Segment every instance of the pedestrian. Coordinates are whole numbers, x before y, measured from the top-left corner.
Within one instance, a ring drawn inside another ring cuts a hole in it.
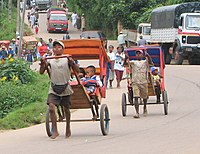
[[[124,48],[126,45],[126,38],[127,34],[124,34],[121,30],[120,33],[117,38],[118,45],[122,45]]]
[[[108,85],[108,79],[109,81],[109,87],[112,88],[112,86],[113,88],[112,83],[114,79],[114,66],[115,58],[115,54],[113,50],[114,50],[114,46],[112,45],[110,45],[108,49],[108,50],[107,54],[109,58],[109,62],[107,62],[106,78],[106,88]]]
[[[47,53],[48,49],[48,46],[47,45],[43,40],[42,44],[43,45],[39,47],[39,48],[40,57],[44,57],[42,56]]]
[[[14,37],[11,41],[10,45],[12,48],[12,49],[16,55],[16,46]]]
[[[12,57],[12,59],[15,55],[15,53],[12,47],[13,46],[9,46],[8,51],[8,57]]]
[[[145,39],[144,39],[142,35],[141,34],[140,39],[137,44],[137,46],[145,46],[147,43]]]
[[[48,42],[49,40],[48,44],[47,42],[48,50],[52,50],[53,46],[53,42],[52,38],[49,38]]]
[[[33,53],[29,50],[28,49],[26,57],[26,61],[31,63],[35,61],[34,60]]]
[[[39,26],[38,19],[36,19],[35,24],[35,34],[38,34],[39,30]]]
[[[148,95],[148,76],[149,66],[153,66],[153,63],[150,56],[146,52],[146,55],[143,50],[137,50],[136,53],[136,59],[138,60],[130,60],[132,61],[127,60],[128,63],[130,68],[131,78],[131,83],[135,100],[134,102],[136,113],[134,116],[134,118],[140,118],[139,113],[139,103],[138,99],[141,98],[143,99],[144,106],[143,111],[143,113],[146,117],[147,113],[147,109],[146,107]],[[143,59],[146,57],[146,58],[144,61]]]
[[[65,32],[67,33],[63,35],[63,40],[65,40],[70,39],[70,36],[68,31]]]
[[[32,29],[35,24],[36,18],[34,14],[31,14],[30,19],[30,23]]]
[[[120,83],[122,79],[124,68],[123,66],[125,57],[124,51],[124,47],[121,45],[117,47],[117,52],[115,57],[114,68],[116,76],[117,84],[117,88],[120,88]]]
[[[78,14],[76,22],[77,28],[79,30],[81,30],[81,18]]]
[[[30,23],[30,16],[31,16],[30,12],[28,12],[27,17],[29,25],[31,26]]]
[[[8,54],[7,53],[6,47],[4,45],[1,47],[0,54],[0,60],[3,59],[5,59],[6,58]]]
[[[86,21],[84,13],[83,12],[81,19],[81,26],[82,32],[86,30]]]
[[[75,29],[76,25],[77,15],[75,11],[74,14],[73,12],[71,16],[72,20],[72,24]]]
[[[49,107],[50,117],[51,118],[53,134],[52,133],[51,139],[54,139],[59,136],[59,135],[57,127],[56,106],[59,105],[63,106],[66,118],[66,132],[65,137],[67,138],[71,136],[70,121],[70,104],[71,104],[70,100],[70,96],[73,92],[73,91],[69,83],[68,83],[70,79],[71,75],[70,67],[78,73],[79,71],[79,67],[75,64],[73,59],[70,56],[69,58],[51,59],[47,61],[41,58],[40,74],[44,74],[45,70],[48,70],[50,79],[51,80],[51,84],[49,89],[47,103]],[[63,43],[60,41],[54,41],[53,44],[53,51],[55,56],[62,56],[65,47]],[[58,86],[63,88],[57,88]]]

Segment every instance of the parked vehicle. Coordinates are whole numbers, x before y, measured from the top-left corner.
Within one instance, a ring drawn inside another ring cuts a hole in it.
[[[52,11],[62,11],[66,13],[66,10],[62,8],[58,7],[50,7],[47,12],[47,20],[49,18]]]
[[[83,39],[92,39],[96,38],[101,40],[105,47],[106,49],[107,47],[107,38],[105,34],[101,31],[85,31],[81,33],[80,38]]]
[[[200,2],[189,2],[187,3],[179,4],[175,5],[160,7],[153,10],[151,16],[151,36],[150,43],[156,43],[161,44],[162,48],[164,51],[165,63],[170,64],[172,58],[172,54],[175,59],[175,63],[181,65],[184,59],[188,59],[189,64],[200,64],[200,8]]]
[[[51,0],[35,0],[35,5],[39,11],[47,10],[51,7],[52,3]]]
[[[131,30],[123,29],[122,32],[126,34],[127,34],[127,36],[126,41],[128,46],[136,45],[140,38],[140,36],[144,36],[143,37],[147,42],[148,44],[150,41],[151,25],[150,23],[140,23],[138,26],[137,30]]]
[[[3,43],[6,47],[7,49],[9,47],[10,41],[8,40],[0,40],[0,49],[1,47],[1,46]]]
[[[47,30],[49,33],[52,32],[56,32],[56,31],[60,32],[64,32],[68,31],[68,18],[65,11],[51,11],[49,15],[49,18],[47,20]]]
[[[22,48],[26,50],[30,50],[33,51],[36,46],[36,45],[38,42],[38,41],[35,37],[31,36],[23,36],[22,41]]]

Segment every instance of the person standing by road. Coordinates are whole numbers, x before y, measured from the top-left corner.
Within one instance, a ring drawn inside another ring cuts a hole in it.
[[[77,25],[77,29],[80,30],[81,30],[81,18],[78,14],[76,24]]]
[[[81,26],[82,32],[86,30],[86,21],[85,16],[86,15],[82,14],[81,21]]]
[[[124,68],[123,66],[125,58],[124,49],[125,48],[121,45],[117,47],[117,52],[115,58],[114,68],[116,75],[117,84],[117,88],[120,88],[120,83],[122,79]]]
[[[73,12],[71,16],[72,20],[72,23],[73,27],[76,27],[77,16],[78,16],[75,11],[74,14]]]
[[[108,85],[108,79],[109,81],[109,86],[110,88],[114,87],[112,85],[112,83],[114,79],[114,66],[115,58],[115,54],[113,50],[114,50],[114,46],[112,45],[110,45],[108,50],[107,54],[109,58],[109,62],[107,63],[106,78],[106,88]]]
[[[35,24],[36,18],[34,14],[31,14],[30,19],[30,23],[32,29]]]
[[[139,46],[145,46],[147,43],[145,39],[144,39],[142,35],[141,34],[140,39],[137,44]]]
[[[126,36],[128,36],[121,31],[117,38],[118,45],[122,45],[124,48],[126,44]]]
[[[70,67],[78,73],[79,69],[78,65],[75,64],[73,59],[70,56],[69,58],[51,59],[47,61],[44,60],[46,59],[41,59],[40,74],[44,74],[45,70],[49,73],[51,84],[49,89],[47,103],[49,107],[50,116],[52,123],[53,133],[50,139],[54,139],[59,136],[57,125],[56,109],[56,105],[62,105],[64,108],[65,113],[66,117],[66,132],[65,137],[67,138],[71,136],[70,121],[70,110],[69,110],[71,102],[70,101],[70,96],[73,92],[72,88],[71,87],[68,82],[69,82],[71,75]],[[53,44],[53,51],[55,56],[62,56],[65,47],[63,43],[60,41],[54,41]],[[62,87],[60,91],[56,88],[59,84],[59,87]]]

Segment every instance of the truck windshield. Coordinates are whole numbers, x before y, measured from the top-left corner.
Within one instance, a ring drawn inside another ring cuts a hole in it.
[[[198,15],[199,16],[195,15],[188,15],[186,18],[186,29],[200,29],[200,16]]]
[[[151,27],[149,26],[144,26],[143,29],[143,35],[150,35],[151,31]]]
[[[50,16],[50,20],[64,21],[66,21],[67,20],[67,16],[63,14],[53,14]]]

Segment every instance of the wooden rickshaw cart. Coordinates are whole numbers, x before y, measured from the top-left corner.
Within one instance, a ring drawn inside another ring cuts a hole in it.
[[[146,51],[150,56],[151,57],[155,67],[157,67],[159,70],[160,76],[162,77],[160,87],[162,99],[160,102],[147,101],[147,105],[151,105],[162,104],[164,105],[164,114],[167,115],[168,113],[168,101],[167,92],[165,88],[164,77],[165,79],[164,73],[164,69],[165,67],[163,53],[160,47],[152,46],[147,46],[143,47],[134,47],[126,49],[126,51],[125,51],[128,56],[130,60],[136,60],[136,51],[139,50],[143,50],[145,54]],[[132,90],[132,88],[130,84],[130,80],[128,78],[127,83],[127,87],[128,91],[127,92],[128,99],[127,101],[126,94],[127,93],[123,93],[122,96],[121,104],[122,110],[122,116],[126,116],[127,114],[127,106],[134,106],[134,94]],[[148,97],[152,96],[156,96],[154,85],[152,77],[150,70],[148,73]],[[140,100],[140,105],[142,105],[142,103]]]
[[[38,42],[38,41],[35,37],[31,36],[23,36],[22,41],[22,47],[24,50],[28,50],[33,51],[36,46],[36,45]]]
[[[108,60],[108,58],[105,49],[102,44],[100,40],[82,39],[78,39],[76,40],[62,40],[65,46],[64,54],[68,54],[71,55],[74,60],[99,60],[99,68],[96,68],[96,75],[99,75],[101,80],[103,84],[103,87],[97,87],[94,93],[89,95],[86,91],[85,88],[76,73],[72,72],[72,74],[76,76],[76,81],[69,82],[74,92],[71,96],[71,105],[70,109],[90,109],[92,113],[92,118],[86,119],[81,118],[76,120],[72,118],[71,122],[81,122],[96,121],[100,121],[100,125],[101,131],[103,135],[107,135],[109,131],[109,123],[110,121],[109,112],[108,108],[106,104],[101,104],[101,99],[106,97],[106,64]],[[52,129],[51,122],[49,116],[49,111],[47,111],[46,118],[46,127],[47,135],[50,136],[52,135]],[[58,119],[57,122],[62,122],[66,121],[65,118],[64,112],[62,108],[62,106],[57,106]],[[100,110],[99,109],[99,105],[100,107],[101,105]]]

